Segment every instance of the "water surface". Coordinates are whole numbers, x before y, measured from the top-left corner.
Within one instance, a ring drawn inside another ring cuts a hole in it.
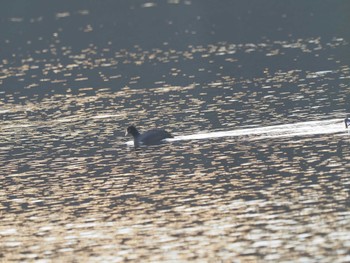
[[[252,16],[232,15],[226,10],[231,6],[213,5],[210,1],[122,2],[115,4],[105,1],[101,6],[75,5],[66,8],[54,6],[43,13],[16,5],[5,19],[6,24],[23,32],[1,30],[6,35],[2,43],[9,54],[2,54],[0,81],[1,88],[0,111],[2,123],[0,129],[0,259],[4,261],[103,262],[297,262],[346,262],[350,260],[350,229],[349,186],[350,136],[343,121],[349,112],[350,79],[348,60],[349,40],[342,29],[332,35],[333,24],[315,34],[296,28],[291,34],[293,11],[272,15],[274,35],[267,30],[250,37]],[[162,144],[136,149],[130,146],[130,138],[124,137],[125,129],[131,123],[144,130],[162,126],[176,136]],[[154,18],[168,22],[158,26],[168,33],[147,41],[147,37],[132,35],[132,28],[152,35],[153,29],[137,22]],[[304,19],[313,21],[315,28],[324,9],[323,3]],[[244,38],[235,37],[228,33],[231,27],[232,35],[240,28],[248,30]],[[115,31],[111,31],[112,7],[119,8],[117,12],[124,15],[113,18]],[[255,7],[250,9],[244,4],[240,8],[248,14],[261,15]],[[49,24],[48,31],[36,31],[30,36],[26,31]],[[180,25],[179,14],[193,23]],[[267,17],[258,28],[269,28]],[[72,40],[75,31],[80,32],[79,39]],[[216,14],[211,21],[205,13]],[[120,24],[123,19],[129,23],[124,27]],[[234,24],[242,19],[248,23]]]

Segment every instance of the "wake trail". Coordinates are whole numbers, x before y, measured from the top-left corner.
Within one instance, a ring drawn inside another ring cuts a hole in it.
[[[325,134],[333,134],[342,132],[346,131],[343,119],[331,119],[333,120],[312,121],[289,124],[276,125],[264,127],[250,128],[238,129],[227,131],[210,132],[206,133],[200,133],[191,135],[177,136],[174,138],[167,139],[167,141],[196,140],[225,137],[232,137],[245,136],[250,137],[253,139],[276,138],[281,137],[308,136],[310,135]]]

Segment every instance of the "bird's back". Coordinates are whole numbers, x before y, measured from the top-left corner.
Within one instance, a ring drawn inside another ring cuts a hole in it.
[[[156,144],[160,143],[161,140],[168,138],[173,138],[173,136],[168,132],[164,130],[160,129],[152,129],[138,136],[137,140],[142,143],[147,145],[152,144]]]

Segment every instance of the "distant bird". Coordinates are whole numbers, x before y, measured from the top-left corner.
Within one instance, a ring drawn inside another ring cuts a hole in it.
[[[350,125],[350,118],[347,118],[343,121],[345,122],[345,126],[347,129]]]
[[[126,131],[125,136],[130,135],[132,135],[134,140],[134,146],[137,147],[140,145],[152,145],[161,143],[161,141],[167,138],[173,138],[173,136],[168,132],[162,129],[154,129],[147,131],[142,134],[141,135],[134,125],[128,127]]]

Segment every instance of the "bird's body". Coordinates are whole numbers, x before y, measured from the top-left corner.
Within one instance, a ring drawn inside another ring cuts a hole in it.
[[[345,122],[345,126],[347,129],[350,125],[350,118],[346,118],[344,122]]]
[[[126,135],[132,135],[134,139],[134,146],[136,147],[140,145],[140,144],[147,145],[152,145],[161,143],[161,141],[167,138],[173,138],[173,136],[168,132],[162,129],[153,129],[145,132],[141,134],[139,132],[136,128],[135,126],[129,126],[126,131]]]

